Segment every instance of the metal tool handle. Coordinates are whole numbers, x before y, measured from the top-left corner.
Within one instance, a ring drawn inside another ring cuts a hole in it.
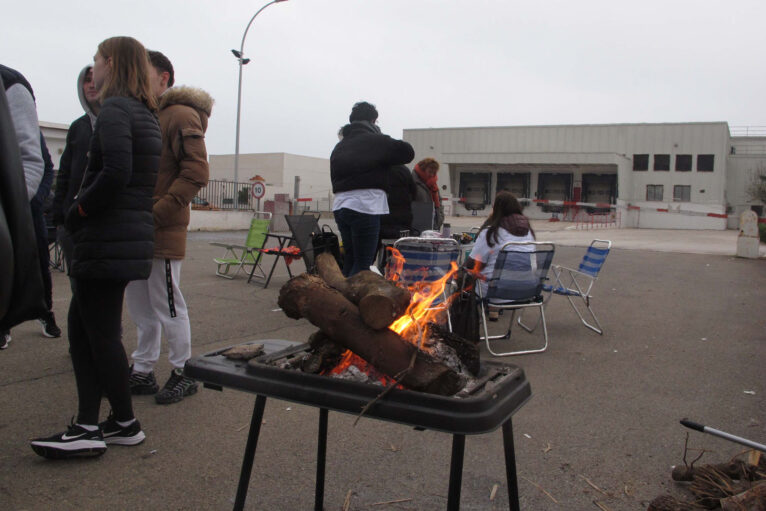
[[[684,418],[680,422],[684,426],[701,432],[710,434],[759,450],[766,453],[766,445],[762,444],[740,437],[712,428],[703,425]]]

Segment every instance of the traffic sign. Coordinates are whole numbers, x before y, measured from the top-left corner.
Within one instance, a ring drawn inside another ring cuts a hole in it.
[[[265,182],[257,181],[252,184],[251,188],[251,192],[252,196],[256,199],[261,199],[265,194]]]

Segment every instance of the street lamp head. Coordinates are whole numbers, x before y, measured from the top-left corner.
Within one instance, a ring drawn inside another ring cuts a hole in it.
[[[237,58],[240,59],[242,56],[241,52],[235,49],[231,49],[232,54]]]

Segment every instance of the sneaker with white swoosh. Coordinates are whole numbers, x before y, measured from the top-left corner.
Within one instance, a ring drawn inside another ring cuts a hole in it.
[[[42,438],[37,438],[30,441],[31,447],[36,454],[49,459],[61,459],[86,456],[99,456],[105,452],[107,447],[100,428],[93,431],[88,430],[79,425],[72,422],[65,432]]]
[[[137,418],[130,424],[124,427],[120,426],[114,418],[111,412],[106,421],[100,423],[99,426],[102,432],[105,443],[109,445],[120,445],[131,446],[139,444],[145,439],[145,435]]]

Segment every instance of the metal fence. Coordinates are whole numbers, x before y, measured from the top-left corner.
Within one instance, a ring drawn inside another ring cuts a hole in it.
[[[226,210],[237,210],[236,192],[239,194],[238,209],[243,210],[253,209],[254,201],[250,193],[250,183],[237,183],[230,181],[210,180],[205,188],[200,189],[199,193],[192,201],[193,207]]]

